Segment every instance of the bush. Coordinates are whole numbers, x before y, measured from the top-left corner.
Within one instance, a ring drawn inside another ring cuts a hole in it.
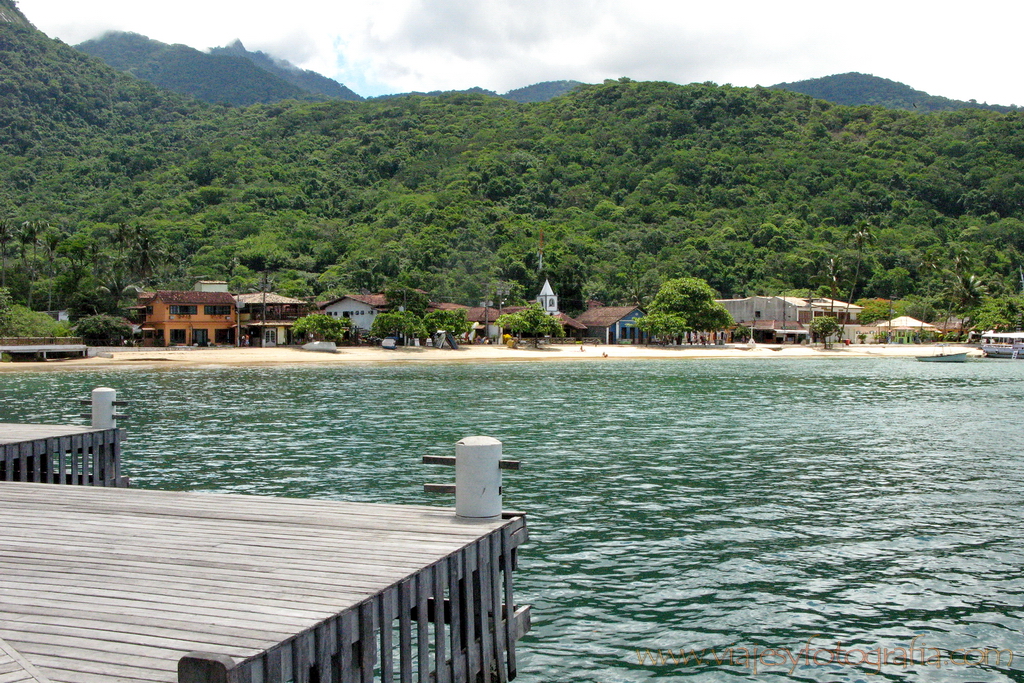
[[[107,315],[96,315],[83,318],[77,322],[74,328],[77,335],[83,337],[87,343],[94,345],[118,345],[133,334],[131,325],[123,318]]]

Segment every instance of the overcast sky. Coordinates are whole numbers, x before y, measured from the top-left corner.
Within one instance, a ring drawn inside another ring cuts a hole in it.
[[[961,4],[896,0],[843,3],[796,0],[715,2],[680,0],[296,0],[285,2],[209,0],[18,0],[19,9],[42,31],[73,45],[111,30],[133,31],[167,43],[183,43],[203,50],[240,39],[248,49],[264,51],[334,78],[364,96],[401,92],[458,89],[479,86],[499,93],[541,81],[570,79],[591,83],[624,76],[637,80],[664,80],[683,84],[708,81],[746,86],[765,85],[855,71],[899,81],[934,95],[1006,105],[1024,103],[1024,79],[1017,77],[1024,2]]]

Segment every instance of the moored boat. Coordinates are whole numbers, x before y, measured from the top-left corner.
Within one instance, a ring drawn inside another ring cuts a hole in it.
[[[997,358],[1024,359],[1024,332],[996,332],[990,331],[983,334],[981,348],[986,357]]]
[[[960,352],[962,353],[945,354],[941,354],[929,356],[917,356],[916,359],[923,362],[965,362],[967,357],[967,352]]]

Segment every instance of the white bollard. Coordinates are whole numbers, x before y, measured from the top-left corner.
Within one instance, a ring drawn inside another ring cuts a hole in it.
[[[116,389],[101,387],[93,390],[91,395],[92,421],[92,427],[95,429],[111,429],[116,428],[116,421],[114,411],[114,403],[116,399]]]
[[[460,517],[496,519],[500,517],[502,509],[502,500],[501,491],[502,477],[499,467],[502,451],[502,442],[491,437],[475,436],[464,438],[456,443],[456,481],[455,485],[456,507],[456,515]]]

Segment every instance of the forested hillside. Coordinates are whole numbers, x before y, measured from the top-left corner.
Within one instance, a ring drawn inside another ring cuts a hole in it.
[[[975,101],[962,101],[929,94],[899,82],[866,74],[853,72],[800,81],[773,85],[772,88],[802,93],[837,104],[852,106],[867,105],[921,112],[954,111],[969,108],[985,109],[1004,113],[1015,110],[1016,106],[992,105]]]
[[[17,299],[40,307],[71,306],[78,312],[114,308],[128,285],[189,288],[195,279],[227,278],[237,291],[256,286],[258,273],[267,271],[282,294],[321,297],[398,282],[424,288],[435,298],[473,304],[490,295],[497,280],[513,282],[515,293],[532,295],[548,276],[567,310],[580,309],[589,296],[610,303],[647,302],[663,279],[680,276],[704,277],[724,297],[812,288],[838,297],[904,297],[924,317],[1013,304],[1024,239],[1024,117],[976,110],[925,115],[867,107],[848,108],[773,89],[608,81],[544,103],[524,104],[474,93],[355,102],[295,103],[220,109],[154,89],[25,27],[0,24],[0,211],[5,281]],[[537,252],[543,230],[544,272],[538,271]]]
[[[326,98],[359,101],[363,98],[345,86],[316,72],[301,69],[284,60],[276,59],[261,51],[252,52],[246,49],[238,39],[229,46],[211,49],[210,55],[231,55],[244,57],[263,70],[274,74],[312,94],[320,95]]]
[[[205,53],[185,45],[169,45],[135,33],[111,32],[77,46],[78,50],[101,59],[114,68],[161,87],[215,104],[243,105],[274,102],[288,99],[307,100],[321,100],[340,95],[326,95],[321,81],[311,84],[306,81],[317,74],[307,74],[296,69],[290,76],[261,53],[248,53],[239,43],[238,48],[221,48],[211,53]],[[332,82],[344,99],[362,99],[339,84]]]

